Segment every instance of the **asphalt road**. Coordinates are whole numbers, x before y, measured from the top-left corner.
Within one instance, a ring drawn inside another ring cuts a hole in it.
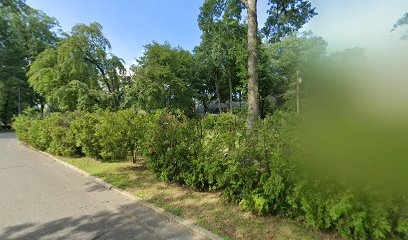
[[[87,178],[67,168],[43,155],[20,144],[13,133],[0,133],[0,239],[4,240],[9,239],[194,239],[194,235],[189,231],[170,221],[163,216],[115,192],[106,189]]]

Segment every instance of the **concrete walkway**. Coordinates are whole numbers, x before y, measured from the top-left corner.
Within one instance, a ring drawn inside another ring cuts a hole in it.
[[[196,239],[192,232],[170,221],[165,217],[113,191],[109,191],[85,177],[65,167],[42,154],[21,145],[12,133],[0,133],[0,239],[4,240],[9,239]]]

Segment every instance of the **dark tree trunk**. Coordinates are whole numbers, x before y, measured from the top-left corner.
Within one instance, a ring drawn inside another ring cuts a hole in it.
[[[242,91],[240,90],[238,94],[239,94],[239,106],[241,110],[242,107]]]
[[[41,119],[45,118],[44,117],[44,106],[45,108],[44,104],[41,104],[40,107]]]
[[[233,91],[231,78],[230,77],[228,81],[229,85],[229,113],[233,114],[232,113],[232,102],[233,96],[232,98]]]
[[[208,111],[208,105],[207,101],[203,100],[202,101],[203,106],[204,116]]]
[[[215,76],[215,83],[216,91],[218,105],[219,113],[220,115],[222,111],[221,106],[221,102],[220,91],[218,81],[218,75],[216,71]]]

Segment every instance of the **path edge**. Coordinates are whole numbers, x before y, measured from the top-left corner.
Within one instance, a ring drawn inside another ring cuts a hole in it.
[[[131,193],[114,186],[108,183],[104,180],[89,173],[67,162],[61,160],[49,153],[35,149],[30,146],[24,145],[48,157],[54,161],[88,178],[94,182],[104,187],[105,189],[113,191],[120,194],[126,198],[130,199],[138,203],[147,208],[152,210],[158,214],[163,216],[172,222],[177,224],[182,227],[188,230],[198,237],[205,239],[215,240],[219,240],[224,239],[217,235],[205,229],[194,224],[192,221],[184,219],[173,214],[142,199],[136,196]]]

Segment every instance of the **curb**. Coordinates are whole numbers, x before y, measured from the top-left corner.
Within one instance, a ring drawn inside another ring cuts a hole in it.
[[[179,225],[192,233],[196,236],[202,239],[221,240],[222,238],[215,234],[209,231],[194,224],[192,221],[183,219],[167,211],[162,208],[155,206],[132,194],[114,186],[106,182],[102,179],[95,176],[75,166],[61,160],[57,158],[49,153],[42,151],[37,150],[29,146],[31,149],[41,153],[44,155],[70,169],[82,175],[103,186],[105,189],[113,191],[122,195],[127,198],[132,200],[140,204],[145,207],[154,211],[158,214],[162,216],[170,221]]]

